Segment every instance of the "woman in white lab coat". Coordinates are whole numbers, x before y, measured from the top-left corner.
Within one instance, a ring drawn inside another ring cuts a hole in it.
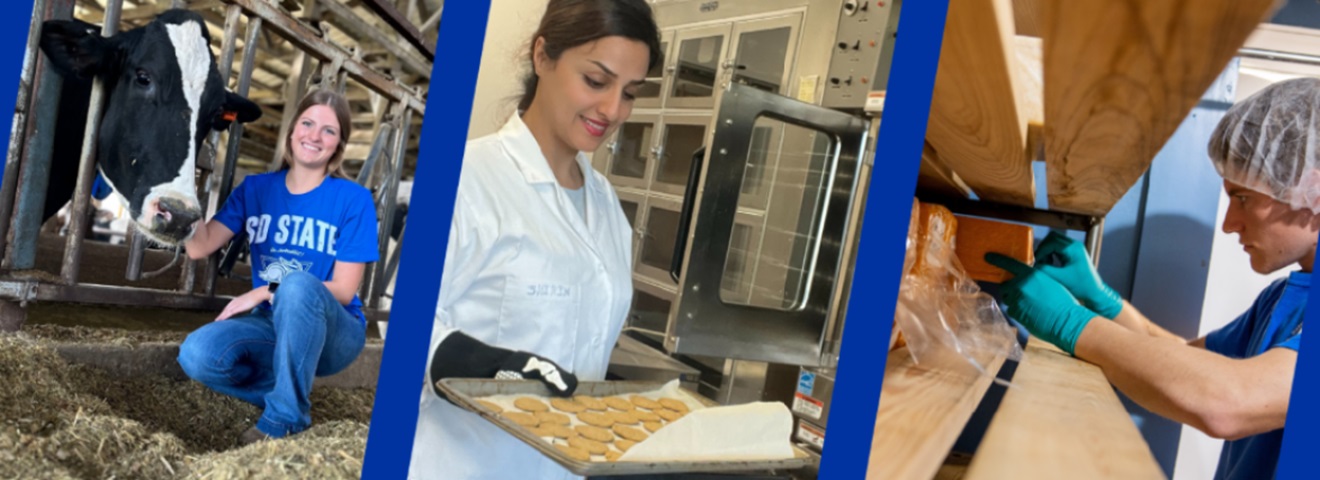
[[[614,191],[603,175],[593,170],[583,152],[594,151],[606,136],[630,116],[634,94],[651,68],[660,61],[658,30],[645,0],[550,0],[527,57],[531,68],[517,111],[497,133],[467,143],[444,268],[409,477],[453,479],[494,478],[538,479],[571,477],[570,473],[520,441],[476,416],[445,401],[432,386],[443,377],[533,378],[542,380],[554,394],[570,395],[578,380],[603,380],[612,350],[631,304],[631,230]]]

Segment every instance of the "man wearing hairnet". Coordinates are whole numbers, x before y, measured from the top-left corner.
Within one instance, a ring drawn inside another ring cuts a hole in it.
[[[1320,228],[1320,80],[1306,78],[1276,83],[1231,108],[1212,135],[1208,151],[1231,202],[1221,228],[1227,233],[1237,233],[1255,271],[1264,274],[1295,265],[1301,269],[1265,288],[1248,310],[1227,326],[1190,342],[1158,327],[1107,286],[1093,268],[1081,244],[1053,233],[1038,246],[1035,259],[1063,259],[1031,266],[991,253],[986,260],[1014,274],[1014,278],[1001,286],[1001,297],[1009,312],[1033,334],[1082,359],[1100,366],[1111,383],[1145,408],[1225,440],[1216,475],[1217,479],[1272,479],[1279,453],[1302,328],[1302,320]]]

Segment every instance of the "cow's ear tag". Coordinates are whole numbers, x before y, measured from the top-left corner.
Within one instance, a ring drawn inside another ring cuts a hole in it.
[[[222,119],[229,122],[232,122],[236,120],[238,116],[238,111],[224,111],[222,114]]]

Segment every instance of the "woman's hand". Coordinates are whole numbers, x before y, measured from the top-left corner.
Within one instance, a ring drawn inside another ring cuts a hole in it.
[[[268,288],[263,286],[252,290],[231,300],[215,320],[218,321],[226,320],[234,316],[251,310],[262,303],[271,299],[273,295],[270,293]]]
[[[200,221],[195,227],[193,236],[184,243],[185,250],[189,258],[195,260],[203,259],[218,250],[234,237],[235,233],[223,224],[213,219],[204,223]]]

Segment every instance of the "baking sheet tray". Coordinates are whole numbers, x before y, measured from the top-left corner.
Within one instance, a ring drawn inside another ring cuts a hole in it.
[[[438,387],[454,403],[481,416],[558,463],[569,471],[582,476],[659,474],[667,473],[764,471],[769,470],[793,470],[815,465],[816,458],[796,446],[792,446],[796,458],[779,460],[725,461],[625,462],[585,462],[572,459],[550,444],[534,434],[475,402],[477,398],[499,395],[530,395],[548,397],[550,393],[541,382],[532,380],[522,381],[449,378],[440,380]],[[575,395],[584,395],[600,397],[648,392],[660,389],[665,385],[661,382],[600,381],[596,382],[579,382]],[[717,407],[717,403],[684,389],[685,393],[708,407]]]

